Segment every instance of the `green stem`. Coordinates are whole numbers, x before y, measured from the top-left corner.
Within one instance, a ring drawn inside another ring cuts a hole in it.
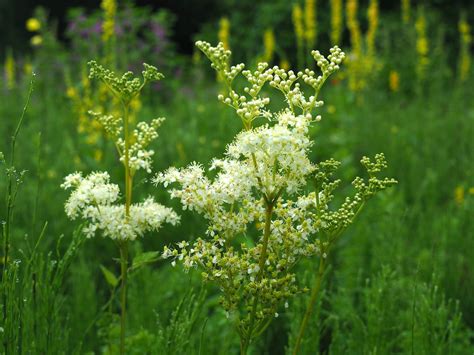
[[[130,158],[129,153],[130,148],[129,125],[129,105],[125,103],[123,107],[124,111],[123,123],[124,127],[124,141],[125,145],[124,158],[125,180],[125,201],[126,217],[129,218],[130,209],[132,198],[132,176],[129,163]]]
[[[325,259],[321,254],[318,273],[316,276],[315,284],[312,290],[309,302],[301,324],[293,352],[293,355],[297,355],[306,329],[310,318],[314,308],[321,286],[325,268]]]
[[[13,210],[17,192],[18,192],[18,186],[16,186],[16,190],[13,192],[13,176],[16,172],[14,170],[15,154],[16,140],[19,134],[32,94],[34,86],[34,73],[31,78],[27,98],[15,130],[11,138],[11,145],[10,160],[8,176],[8,181],[6,205],[7,212],[6,219],[3,229],[3,265],[1,274],[1,278],[4,289],[2,289],[3,297],[3,324],[5,324],[8,316],[7,313],[7,298],[6,283],[5,279],[8,266],[10,250],[10,236],[11,232],[10,229],[12,221]],[[7,344],[8,340],[5,335],[4,345],[5,353],[8,354],[8,349]]]
[[[120,294],[121,316],[120,323],[121,327],[120,336],[120,353],[121,355],[125,354],[125,334],[126,312],[126,295],[127,279],[128,257],[128,245],[126,241],[123,241],[120,245],[120,253],[121,275],[121,287]]]
[[[120,301],[121,310],[120,329],[120,353],[121,355],[125,354],[125,339],[126,317],[126,302],[127,280],[128,256],[128,245],[126,239],[120,243],[121,282]],[[128,220],[130,213],[130,208],[132,201],[132,175],[129,162],[130,158],[130,149],[129,124],[129,103],[123,104],[124,146],[125,144],[124,158],[125,180],[125,219]]]
[[[261,281],[263,275],[263,271],[267,257],[267,252],[268,244],[270,233],[272,216],[273,212],[274,202],[267,202],[266,210],[265,221],[264,235],[262,249],[260,256],[259,263],[259,269],[258,273],[256,277],[256,284]],[[259,298],[258,291],[255,296],[251,311],[249,325],[245,337],[241,341],[241,354],[243,355],[247,354],[248,348],[251,342],[254,329],[256,315]]]

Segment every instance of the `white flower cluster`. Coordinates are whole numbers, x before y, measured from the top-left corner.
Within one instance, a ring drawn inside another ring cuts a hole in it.
[[[305,184],[307,176],[315,170],[307,155],[311,142],[307,136],[309,121],[305,116],[294,117],[290,111],[285,111],[277,115],[278,120],[276,124],[272,126],[268,125],[241,132],[232,143],[228,145],[224,159],[214,159],[210,170],[218,170],[215,180],[211,181],[204,175],[204,169],[197,163],[183,169],[171,168],[167,171],[158,175],[154,178],[155,183],[162,183],[167,187],[170,183],[178,182],[182,188],[170,190],[171,196],[180,199],[183,207],[201,213],[212,222],[209,230],[218,231],[231,229],[234,233],[245,229],[245,224],[254,220],[252,205],[263,196],[270,199],[285,192],[292,194]],[[227,212],[229,205],[246,204],[245,208],[235,208],[233,213]],[[246,214],[237,212],[245,210]]]
[[[116,240],[133,240],[149,231],[157,231],[165,221],[174,225],[179,222],[179,218],[174,211],[157,203],[150,197],[143,202],[131,205],[129,216],[125,215],[125,205],[117,204],[120,194],[118,185],[110,183],[110,175],[106,172],[94,172],[84,178],[80,172],[68,175],[61,187],[65,189],[72,189],[72,193],[66,203],[65,208],[67,215],[73,220],[78,217],[89,222],[83,232],[89,237],[93,237],[97,231],[101,231],[103,236]]]

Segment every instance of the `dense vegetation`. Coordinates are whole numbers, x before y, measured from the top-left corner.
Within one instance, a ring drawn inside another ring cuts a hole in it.
[[[376,195],[334,245],[328,258],[320,290],[299,353],[364,354],[468,354],[474,352],[474,221],[474,102],[472,98],[471,41],[470,18],[460,12],[458,29],[444,25],[442,13],[401,1],[398,11],[380,12],[376,0],[360,5],[357,0],[331,1],[326,12],[318,11],[314,1],[296,2],[264,2],[257,9],[266,19],[249,29],[246,1],[217,23],[204,24],[199,37],[232,50],[231,64],[245,62],[252,71],[263,61],[287,70],[319,69],[309,52],[319,48],[324,55],[336,43],[347,53],[343,65],[327,81],[320,94],[326,105],[314,109],[323,119],[310,127],[308,135],[314,143],[308,154],[311,161],[320,162],[333,158],[342,163],[335,175],[343,181],[330,205],[340,206],[344,196],[354,194],[349,182],[366,173],[359,158],[383,152],[389,165],[383,175],[396,178],[398,184]],[[143,62],[156,66],[165,78],[146,86],[126,103],[132,124],[163,116],[158,139],[151,144],[153,173],[166,171],[170,166],[184,167],[195,161],[209,169],[212,158],[223,158],[227,146],[242,129],[242,123],[231,109],[216,98],[226,92],[225,78],[211,70],[206,57],[197,49],[193,56],[178,55],[171,39],[174,21],[171,13],[132,6],[119,6],[112,0],[104,0],[98,10],[71,9],[68,19],[67,44],[58,40],[53,20],[38,8],[26,25],[31,34],[31,55],[6,50],[0,100],[2,169],[0,214],[3,225],[0,339],[3,353],[101,353],[112,354],[120,352],[122,298],[120,284],[123,278],[117,245],[108,238],[86,238],[83,223],[69,220],[64,210],[69,193],[59,187],[69,173],[107,171],[125,192],[124,172],[109,134],[89,110],[121,115],[121,105],[101,81],[89,79],[88,62],[93,59],[119,73],[129,70],[140,74]],[[164,224],[158,232],[150,231],[128,245],[129,257],[125,343],[126,354],[238,354],[239,336],[220,303],[220,290],[214,283],[202,283],[200,268],[183,274],[181,264],[172,265],[161,257],[164,248],[182,240],[193,241],[206,235],[207,221],[172,198],[163,186],[154,187],[151,175],[139,173],[134,179],[134,199],[141,200],[150,195],[180,215],[180,225]],[[249,347],[249,354],[291,354],[312,292],[302,292],[280,305],[269,326]],[[312,289],[320,261],[318,257],[300,261],[295,270],[299,287]],[[281,94],[268,90],[271,111],[281,110],[285,103]],[[254,124],[261,127],[267,119],[256,116]],[[236,80],[235,85],[241,92],[245,81]],[[257,227],[248,234],[258,236]]]

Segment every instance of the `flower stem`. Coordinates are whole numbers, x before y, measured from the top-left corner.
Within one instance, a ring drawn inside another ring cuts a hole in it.
[[[321,254],[320,260],[318,273],[317,273],[314,286],[311,293],[310,299],[308,303],[307,308],[302,321],[296,341],[295,346],[293,351],[293,355],[297,355],[306,329],[310,318],[312,313],[320,290],[325,269],[325,259]]]
[[[126,311],[126,295],[127,279],[128,257],[128,245],[126,241],[120,242],[120,253],[121,275],[121,283],[120,298],[121,314],[120,323],[121,327],[120,336],[120,353],[121,355],[125,354],[125,333]]]
[[[126,302],[127,280],[128,258],[128,245],[126,240],[123,240],[120,244],[121,283],[120,300],[121,311],[120,326],[120,353],[121,355],[125,354],[125,339],[126,317]],[[132,175],[130,170],[129,157],[130,144],[129,131],[129,104],[124,104],[123,107],[124,143],[125,147],[124,156],[125,182],[125,218],[127,223],[130,215],[130,208],[132,200]]]
[[[263,271],[267,257],[267,250],[271,227],[271,222],[273,211],[273,202],[268,202],[266,208],[265,223],[263,243],[259,261],[259,270],[256,277],[256,285],[262,279],[263,275]],[[254,298],[254,300],[250,316],[249,326],[247,332],[245,336],[241,341],[241,354],[243,355],[247,354],[248,348],[252,340],[257,309],[259,298],[258,292]]]
[[[132,197],[132,178],[129,161],[130,159],[130,151],[129,124],[128,119],[129,121],[129,104],[124,104],[123,110],[124,110],[123,124],[124,126],[124,138],[125,148],[124,155],[125,177],[125,201],[126,217],[129,217],[130,208]]]

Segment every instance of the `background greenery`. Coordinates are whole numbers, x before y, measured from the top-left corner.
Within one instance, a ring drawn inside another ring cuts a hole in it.
[[[120,3],[115,19],[115,41],[103,41],[101,24],[107,14],[97,6],[69,11],[67,16],[46,10],[29,8],[27,16],[37,19],[41,27],[33,32],[11,26],[0,44],[5,63],[0,94],[0,150],[9,161],[10,142],[27,95],[32,68],[36,74],[34,90],[17,142],[15,168],[26,171],[19,187],[11,228],[11,253],[8,260],[3,259],[2,296],[10,316],[0,325],[3,344],[13,353],[116,353],[118,338],[118,305],[112,285],[104,277],[100,265],[118,274],[117,249],[111,241],[99,238],[84,241],[77,224],[68,221],[62,208],[68,195],[58,187],[64,176],[74,171],[108,170],[117,182],[123,172],[103,134],[86,113],[89,108],[107,107],[107,97],[85,77],[85,63],[93,58],[122,70],[137,70],[142,61],[157,65],[167,78],[158,86],[150,88],[137,105],[139,118],[167,117],[155,147],[155,172],[196,161],[207,164],[212,157],[220,156],[241,124],[216,98],[221,87],[205,59],[194,54],[189,45],[195,37],[213,41],[227,39],[236,61],[254,64],[269,49],[262,39],[264,31],[272,29],[275,37],[273,65],[287,61],[298,67],[297,46],[292,19],[293,3],[286,1],[229,1],[189,6],[186,11],[198,8],[195,21],[183,30],[187,18],[177,5],[151,8]],[[403,22],[399,3],[381,4],[373,56],[368,54],[366,2],[359,3],[358,17],[362,34],[362,53],[357,53],[344,17],[341,45],[351,57],[342,74],[323,89],[323,119],[312,131],[314,139],[313,159],[318,161],[333,157],[342,161],[341,178],[348,182],[358,173],[360,156],[384,152],[389,162],[388,176],[394,176],[400,183],[372,202],[341,240],[333,254],[320,302],[304,347],[305,353],[356,354],[471,354],[474,350],[474,216],[474,110],[472,70],[463,75],[461,59],[471,54],[472,47],[459,33],[457,23],[462,13],[472,22],[474,9],[468,3],[435,1],[411,7],[410,20]],[[239,341],[218,305],[217,291],[209,285],[202,287],[198,273],[184,274],[161,259],[132,274],[129,291],[128,348],[129,354],[237,354]],[[205,229],[204,221],[180,208],[162,189],[155,189],[142,174],[139,195],[151,194],[183,215],[179,227],[166,227],[136,243],[134,253],[157,250],[176,240],[197,238]],[[281,311],[261,341],[252,348],[255,354],[284,354],[293,340],[307,299],[303,296]],[[330,5],[320,0],[316,16],[318,33],[315,46],[325,52],[330,47]],[[423,52],[417,27],[420,17],[425,18],[427,53]],[[317,266],[307,263],[298,270],[309,285]],[[8,179],[13,170],[6,170],[0,181],[2,201],[8,198]],[[220,16],[226,16],[231,26],[227,36],[218,33]],[[0,204],[0,218],[8,223],[6,204]],[[41,44],[32,45],[27,41],[34,36],[40,36]],[[10,3],[2,6],[10,12],[17,8]],[[354,80],[361,83],[355,87],[349,84]]]

